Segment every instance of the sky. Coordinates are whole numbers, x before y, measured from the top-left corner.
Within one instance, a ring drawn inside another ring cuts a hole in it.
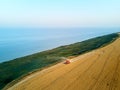
[[[120,25],[120,0],[0,0],[0,26],[7,27],[119,27]]]

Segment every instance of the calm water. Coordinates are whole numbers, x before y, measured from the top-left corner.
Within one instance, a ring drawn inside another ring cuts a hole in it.
[[[83,28],[65,29],[42,29],[44,28],[39,29],[17,28],[0,28],[0,62],[2,62],[14,59],[20,57],[21,57],[32,54],[38,52],[39,52],[50,49],[63,45],[65,45],[73,43],[78,42],[91,38],[98,36],[99,36],[115,32],[120,32],[120,28]]]

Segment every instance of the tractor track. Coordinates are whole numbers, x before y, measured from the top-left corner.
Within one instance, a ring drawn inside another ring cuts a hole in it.
[[[117,59],[117,64],[115,70],[113,74],[112,79],[110,83],[110,87],[109,90],[115,90],[116,87],[118,82],[118,78],[115,78],[118,76],[117,71],[120,64],[120,54]]]
[[[100,89],[102,85],[105,85],[105,81],[107,81],[106,85],[108,88],[110,84],[109,83],[107,80],[107,77],[111,74],[111,70],[110,69],[108,73],[106,73],[106,75],[98,82],[98,86],[95,88],[93,89],[97,90]],[[120,56],[119,54],[118,57]],[[117,63],[118,63],[118,62],[117,61]]]
[[[114,73],[113,73],[113,76],[112,76],[111,82],[108,81],[109,79],[107,77],[109,77],[109,75],[111,74],[111,71],[109,71],[108,73],[106,73],[106,75],[102,78],[102,80],[100,80],[100,82],[98,82],[98,86],[95,87],[94,90],[97,90],[101,88],[101,90],[102,90],[102,87],[103,85],[106,85],[106,88],[109,88],[109,90],[115,90],[115,89],[118,90],[116,89],[117,88],[118,80],[115,80],[118,79],[119,75],[117,71],[120,64],[120,54],[119,55],[117,55],[117,64],[115,65],[116,67],[115,67]],[[116,52],[120,52],[117,50],[116,47],[114,46],[114,51],[116,51]],[[105,90],[108,90],[108,89],[105,89]],[[106,80],[107,82],[105,83]],[[117,78],[115,79],[115,78]],[[114,82],[114,81],[116,81]],[[113,86],[114,85],[114,86]]]
[[[98,81],[100,77],[104,70],[107,63],[110,58],[110,55],[112,55],[112,53],[114,50],[114,48],[113,48],[109,55],[108,55],[106,59],[100,72],[98,75],[97,79],[96,80],[93,85],[90,86],[88,90],[92,90],[94,88]]]

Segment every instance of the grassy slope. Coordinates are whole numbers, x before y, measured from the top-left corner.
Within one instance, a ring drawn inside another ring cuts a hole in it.
[[[63,46],[50,50],[42,52],[35,54],[20,58],[7,62],[1,63],[0,66],[0,89],[4,87],[5,85],[18,78],[22,76],[23,75],[28,74],[28,73],[47,66],[57,63],[63,60],[62,59],[61,57],[66,57],[79,55],[84,53],[98,48],[105,45],[106,44],[111,42],[116,39],[119,35],[117,34],[109,34],[111,35],[107,35],[91,39],[81,42],[76,43],[74,44]]]

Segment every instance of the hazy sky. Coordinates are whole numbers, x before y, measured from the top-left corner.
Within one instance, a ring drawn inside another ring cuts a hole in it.
[[[120,26],[120,0],[0,0],[0,26],[23,26],[23,27],[25,26],[32,27],[30,26],[37,27],[95,27],[102,27],[100,26],[107,27],[116,27]]]

